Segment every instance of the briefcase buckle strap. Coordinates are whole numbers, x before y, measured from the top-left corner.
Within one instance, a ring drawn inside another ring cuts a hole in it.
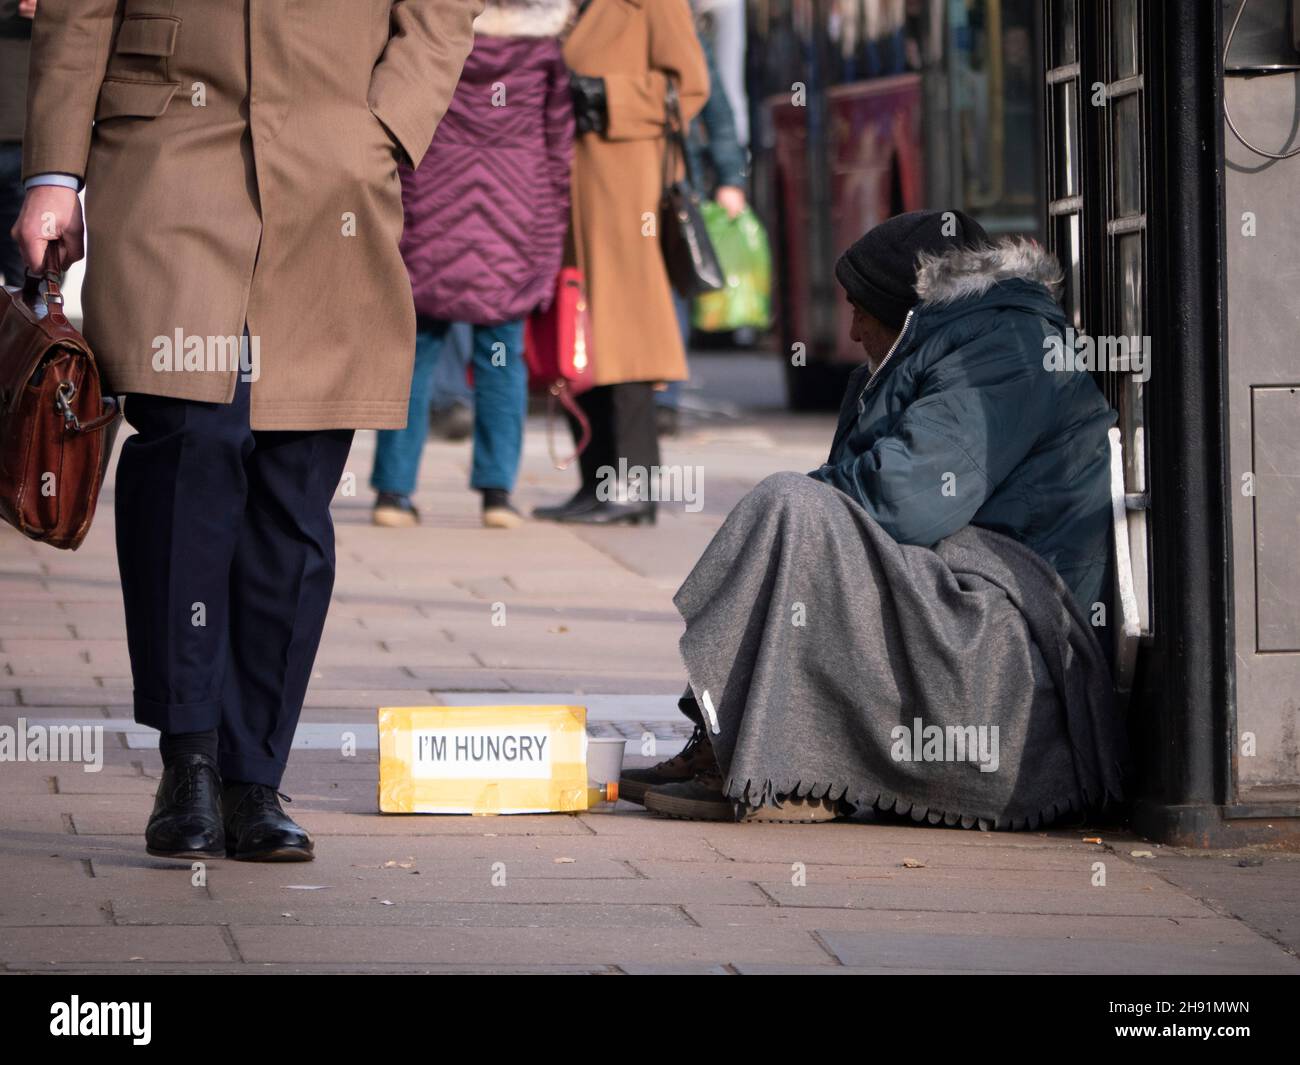
[[[72,407],[72,400],[78,395],[75,383],[68,381],[60,383],[56,391],[55,406],[64,419],[65,427],[70,431],[80,433],[92,432],[102,428],[111,422],[117,416],[118,406],[116,398],[111,396],[102,396],[103,414],[87,423],[81,422]]]

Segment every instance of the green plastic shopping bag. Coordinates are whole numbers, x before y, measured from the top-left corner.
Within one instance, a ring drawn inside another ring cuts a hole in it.
[[[705,332],[724,332],[747,328],[763,330],[771,323],[771,257],[767,236],[757,216],[747,207],[733,220],[716,201],[709,200],[701,204],[703,217],[727,282],[721,290],[700,295],[694,301],[692,320],[695,328]]]

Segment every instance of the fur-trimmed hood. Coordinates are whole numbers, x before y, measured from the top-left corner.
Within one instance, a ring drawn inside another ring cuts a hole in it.
[[[1063,274],[1055,257],[1039,244],[1029,239],[1008,237],[979,247],[956,247],[939,254],[923,253],[918,257],[916,291],[921,303],[945,304],[969,297],[985,295],[995,283],[1012,279],[1019,279],[1043,285],[1054,299],[1059,299]]]
[[[487,0],[483,12],[475,19],[473,27],[476,34],[497,37],[557,37],[564,29],[569,17],[572,5],[571,0]]]

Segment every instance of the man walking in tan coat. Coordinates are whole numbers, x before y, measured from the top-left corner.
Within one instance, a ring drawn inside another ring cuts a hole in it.
[[[33,31],[23,174],[28,193],[14,232],[29,268],[39,268],[48,250],[63,269],[84,253],[78,187],[85,186],[90,250],[84,289],[85,333],[136,432],[124,445],[116,480],[117,535],[137,721],[160,728],[164,773],[145,837],[150,854],[186,858],[226,855],[248,860],[310,860],[313,841],[279,806],[280,784],[332,592],[335,550],[329,509],[356,427],[401,428],[405,422],[414,338],[414,311],[398,243],[403,224],[398,161],[419,162],[454,91],[483,0],[42,0]]]

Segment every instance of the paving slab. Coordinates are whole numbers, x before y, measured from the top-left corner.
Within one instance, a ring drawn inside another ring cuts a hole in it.
[[[1053,940],[1012,935],[990,936],[931,935],[826,931],[819,938],[842,963],[853,966],[894,967],[948,972],[969,969],[985,972],[1132,975],[1208,974],[1243,975],[1249,974],[1300,975],[1300,961],[1267,943],[1217,945],[1126,942],[1117,938]]]
[[[1293,953],[1300,951],[1300,856],[1272,854],[1265,856],[1249,851],[1215,854],[1164,852],[1152,864],[1152,872],[1181,889],[1195,895],[1214,911],[1240,920]]]
[[[580,927],[538,928],[424,928],[352,927],[332,928],[325,938],[311,928],[278,926],[240,926],[230,929],[244,961],[335,963],[371,959],[387,962],[458,964],[600,964],[604,965],[712,962],[719,958],[777,964],[836,964],[811,935],[802,932],[778,933],[759,939],[744,931],[714,931],[695,928],[595,929]]]
[[[275,897],[262,900],[240,899],[231,901],[195,899],[184,902],[141,903],[130,899],[114,899],[112,913],[116,925],[165,925],[196,926],[254,924],[269,927],[308,927],[318,929],[320,936],[337,927],[360,928],[369,927],[423,929],[437,928],[558,929],[640,929],[689,928],[697,926],[681,907],[674,904],[643,905],[639,904],[614,905],[594,903],[429,902],[420,900],[379,898],[363,901],[303,903],[300,898]]]
[[[1201,917],[1062,916],[1057,914],[964,912],[816,907],[758,906],[708,903],[683,905],[685,912],[702,927],[753,928],[783,927],[814,931],[849,931],[872,935],[879,933],[966,936],[1007,936],[1066,942],[1075,939],[1155,944],[1180,944],[1190,948],[1218,946],[1275,946],[1243,923],[1211,914]]]
[[[9,897],[0,902],[0,956],[3,956],[3,945],[11,928],[113,925],[112,907],[107,900],[89,899],[69,899],[65,897]]]
[[[1062,916],[1093,915],[1167,917],[1201,917],[1213,913],[1198,901],[1178,892],[1152,887],[1130,890],[1111,888],[1079,888],[1039,887],[1038,877],[1021,876],[1016,883],[986,888],[984,873],[973,884],[970,877],[940,885],[923,885],[917,882],[812,885],[797,888],[788,884],[765,887],[778,905],[790,907],[808,906],[865,909],[916,909],[948,912],[1053,914]]]
[[[38,969],[45,965],[114,962],[230,962],[232,955],[224,930],[212,927],[164,926],[145,927],[92,926],[5,928],[0,939],[0,962],[7,966]]]

